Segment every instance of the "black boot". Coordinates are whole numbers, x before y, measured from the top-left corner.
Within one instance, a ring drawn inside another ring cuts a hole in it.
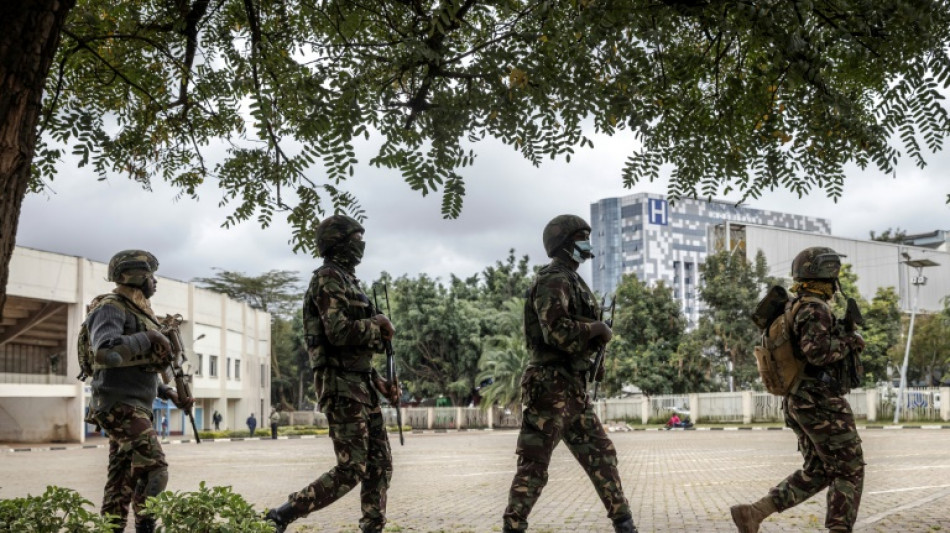
[[[616,521],[613,523],[614,527],[616,533],[639,533],[634,525],[632,517],[626,517],[628,518]]]
[[[283,503],[280,507],[270,509],[267,513],[265,517],[266,520],[272,522],[275,526],[275,533],[284,533],[288,525],[297,518],[297,514],[290,503]]]
[[[136,533],[155,533],[156,529],[156,522],[154,518],[149,518],[136,522],[135,527]]]

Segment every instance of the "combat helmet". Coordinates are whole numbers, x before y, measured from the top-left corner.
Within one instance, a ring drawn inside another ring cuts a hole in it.
[[[156,257],[148,251],[132,249],[118,252],[111,259],[108,266],[108,280],[119,284],[135,286],[141,286],[149,275],[157,271],[159,263]]]
[[[832,280],[837,279],[841,268],[841,262],[840,258],[845,256],[836,252],[832,249],[827,247],[810,247],[803,250],[793,259],[791,267],[791,277],[797,280]]]
[[[582,218],[575,215],[558,215],[545,226],[543,233],[543,244],[548,257],[553,257],[556,253],[573,234],[580,230],[592,231],[590,225]]]
[[[315,233],[317,249],[320,256],[325,256],[328,251],[334,246],[342,242],[356,232],[361,232],[365,231],[362,225],[355,219],[345,215],[336,214],[323,220],[318,226]]]

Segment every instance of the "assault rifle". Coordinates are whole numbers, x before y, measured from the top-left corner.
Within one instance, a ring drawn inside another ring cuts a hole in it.
[[[596,401],[598,393],[599,384],[601,380],[596,377],[603,372],[605,363],[606,347],[607,343],[605,343],[599,348],[595,357],[589,377],[589,382],[594,383],[593,400]],[[606,296],[602,299],[599,320],[605,323],[609,328],[612,327],[613,317],[616,301],[615,297],[612,298],[609,306],[609,312],[610,316],[605,322],[604,315],[606,304]]]
[[[179,314],[165,316],[161,321],[161,331],[169,340],[171,347],[170,360],[161,373],[162,380],[166,385],[174,382],[179,401],[192,397],[189,383],[192,376],[185,374],[182,366],[187,360],[183,347],[180,331],[180,326],[184,318]],[[186,412],[190,421],[195,437],[196,442],[200,444],[200,438],[193,413],[190,407]]]
[[[864,325],[864,319],[854,298],[848,297],[845,315],[842,321],[845,331],[850,334],[854,334],[857,328]],[[850,358],[846,364],[849,382],[852,388],[861,386],[864,376],[864,370],[859,351],[853,351]]]
[[[395,355],[391,340],[383,340],[383,344],[386,354],[387,359],[386,366],[387,379],[392,386],[398,386],[398,380],[395,362]],[[395,406],[400,445],[404,445],[404,438],[402,424],[401,408],[398,402]],[[384,283],[383,288],[386,310],[386,316],[391,319],[391,313],[387,287]],[[378,313],[380,309],[377,296],[376,283],[373,283],[373,290],[374,306]]]

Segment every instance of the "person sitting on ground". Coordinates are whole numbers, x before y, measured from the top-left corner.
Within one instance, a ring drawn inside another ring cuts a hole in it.
[[[682,426],[681,421],[677,414],[674,412],[667,423],[666,426],[667,429],[680,427]]]

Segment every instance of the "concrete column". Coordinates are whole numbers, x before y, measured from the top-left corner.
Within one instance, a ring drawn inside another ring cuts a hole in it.
[[[431,430],[434,428],[435,412],[434,407],[427,407],[427,429]]]
[[[688,394],[688,399],[690,414],[690,419],[693,424],[695,424],[699,421],[700,415],[700,405],[699,401],[700,395],[695,393],[691,394]]]
[[[754,397],[752,391],[742,391],[742,402],[743,420],[743,424],[749,424],[752,422],[754,411]]]
[[[641,420],[642,424],[646,425],[649,421],[650,409],[650,398],[645,395],[641,397]]]
[[[942,421],[950,421],[950,387],[940,387],[940,415]]]
[[[493,405],[490,405],[487,410],[487,428],[489,429],[493,429],[494,409]]]
[[[399,409],[401,416],[402,424],[405,425],[407,418],[407,408],[403,407],[397,407],[397,409]]]
[[[462,407],[456,407],[456,429],[462,429],[464,426],[463,412]]]
[[[867,422],[873,422],[877,421],[877,411],[879,394],[876,388],[865,389],[866,397],[866,402]]]

